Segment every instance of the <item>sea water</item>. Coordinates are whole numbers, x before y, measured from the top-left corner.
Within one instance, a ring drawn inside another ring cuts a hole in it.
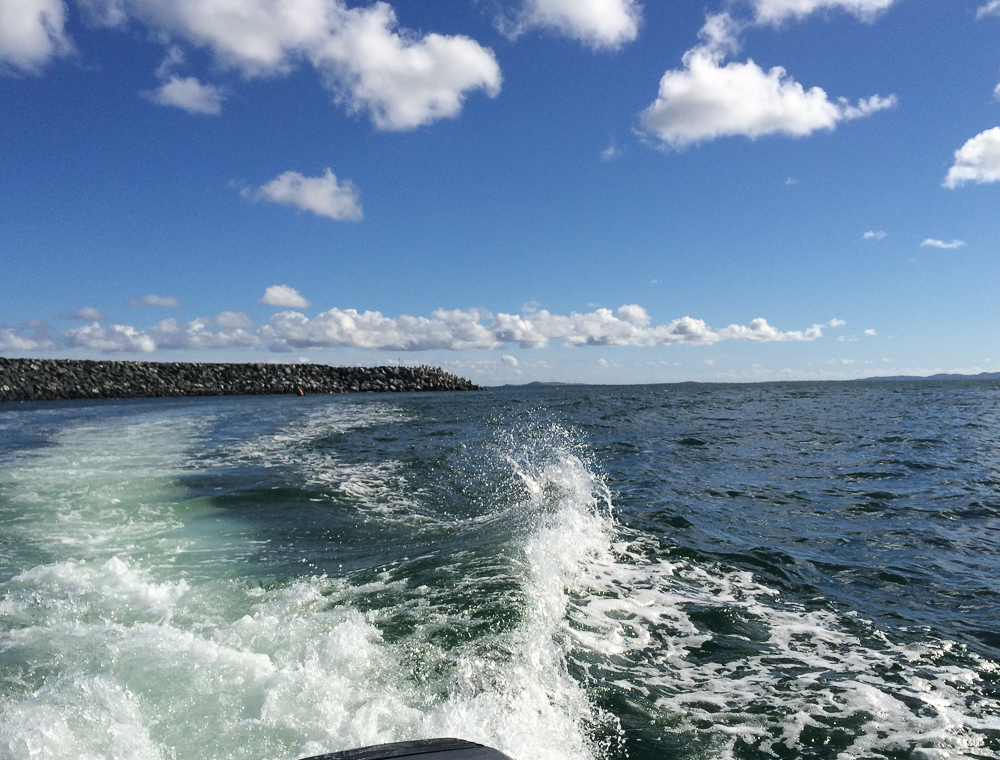
[[[595,760],[673,758],[999,758],[1000,745],[1000,385],[987,382],[508,388],[472,393],[216,398],[8,404],[0,408],[0,759],[286,760],[373,743],[452,735],[496,747],[517,760]]]

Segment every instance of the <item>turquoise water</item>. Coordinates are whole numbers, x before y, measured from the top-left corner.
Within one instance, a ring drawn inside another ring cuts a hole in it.
[[[294,758],[371,743],[452,735],[498,747],[516,760],[650,758],[1000,758],[1000,385],[987,382],[908,384],[799,384],[495,389],[479,393],[314,396],[9,404],[0,415],[0,758]]]

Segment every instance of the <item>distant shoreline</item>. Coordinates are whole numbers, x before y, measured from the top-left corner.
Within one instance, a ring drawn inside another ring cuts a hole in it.
[[[1000,372],[984,372],[973,375],[946,373],[940,373],[928,376],[909,376],[905,375],[891,376],[883,376],[863,378],[855,380],[854,382],[863,381],[912,381],[935,380],[1000,380]]]
[[[315,364],[203,363],[31,359],[9,359],[0,357],[0,402],[27,401],[249,395],[380,392],[456,391],[479,390],[472,382],[434,367],[337,367]]]
[[[675,385],[680,386],[705,385],[752,384],[811,382],[843,383],[905,381],[977,380],[1000,380],[1000,372],[983,372],[975,375],[940,373],[928,376],[911,376],[907,375],[891,376],[879,376],[838,380],[831,379],[823,380],[751,380],[683,381],[674,381],[639,383],[611,383],[603,384],[550,381],[535,381],[519,384],[507,384],[491,387],[504,388],[552,388],[597,385]]]

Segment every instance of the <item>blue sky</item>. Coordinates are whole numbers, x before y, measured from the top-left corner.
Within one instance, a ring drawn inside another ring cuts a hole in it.
[[[776,0],[641,2],[630,0],[409,0],[372,4],[322,0],[0,0],[0,355],[158,360],[437,364],[481,382],[834,379],[905,373],[1000,371],[997,294],[1000,283],[1000,2],[992,0]]]

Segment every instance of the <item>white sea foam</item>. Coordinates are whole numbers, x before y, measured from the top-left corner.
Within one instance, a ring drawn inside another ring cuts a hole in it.
[[[180,489],[177,482],[201,426],[197,420],[168,418],[71,426],[61,431],[51,445],[16,456],[0,474],[0,501],[9,518],[4,522],[7,541],[37,548],[46,559],[80,558],[141,551],[150,541],[182,525],[176,513]]]
[[[567,615],[568,629],[580,647],[572,657],[593,674],[645,699],[655,715],[681,733],[712,734],[718,757],[733,757],[736,740],[756,745],[769,754],[777,743],[793,748],[807,746],[806,735],[814,728],[822,738],[832,735],[846,745],[837,756],[843,760],[906,751],[920,757],[996,757],[986,745],[984,731],[1000,731],[1000,703],[981,688],[983,676],[993,665],[963,651],[961,666],[946,662],[958,647],[948,642],[913,647],[894,644],[888,636],[860,620],[851,621],[827,610],[806,610],[797,605],[783,603],[778,592],[756,581],[751,573],[679,562],[651,561],[645,537],[621,542],[591,565],[587,594],[575,597]],[[697,657],[698,650],[714,636],[691,618],[695,609],[729,610],[758,632],[753,641],[744,633],[734,633],[734,643],[746,642],[745,650],[721,658]]]
[[[377,515],[387,521],[398,521],[410,524],[432,521],[433,517],[425,513],[418,499],[413,498],[413,491],[400,471],[400,463],[392,460],[377,462],[349,463],[344,461],[333,446],[323,444],[326,439],[355,430],[405,423],[409,418],[402,408],[386,403],[324,405],[311,409],[276,432],[249,440],[219,451],[213,458],[215,466],[249,463],[269,469],[280,469],[290,473],[296,483],[318,488],[356,506],[360,511]]]

